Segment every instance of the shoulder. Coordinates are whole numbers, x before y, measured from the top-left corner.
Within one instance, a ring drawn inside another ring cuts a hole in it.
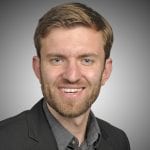
[[[6,119],[2,121],[0,121],[0,134],[3,132],[1,131],[5,132],[3,131],[8,132],[10,130],[12,130],[12,132],[16,132],[16,130],[18,134],[20,129],[22,132],[24,128],[25,129],[28,124],[28,117],[34,115],[32,114],[36,114],[33,116],[37,116],[38,115],[38,111],[42,108],[42,101],[39,101],[38,103],[33,106],[31,110],[28,110],[24,111],[21,113],[13,117]]]
[[[27,141],[28,134],[27,130],[28,131],[27,127],[26,114],[29,112],[27,111],[26,111],[16,116],[5,120],[0,122],[0,149],[7,149],[7,150],[11,148],[12,150],[23,149],[24,149],[25,145],[25,141]],[[18,143],[20,144],[17,144]]]
[[[11,145],[12,142],[19,141],[23,144],[23,139],[26,139],[28,137],[27,130],[28,132],[27,123],[26,116],[28,112],[29,111],[26,111],[16,116],[5,120],[0,122],[0,140],[2,143],[1,142],[0,146],[5,145],[7,146],[8,142]]]
[[[41,121],[42,116],[43,118],[42,107],[42,101],[39,101],[38,103],[33,106],[31,110],[28,110],[21,113],[15,116],[4,120],[0,122],[0,149],[4,149],[7,150],[9,149],[14,150],[18,150],[22,149],[22,150],[26,149],[29,144],[32,148],[32,146],[34,139],[31,137],[35,137],[33,136],[36,131],[40,131],[39,128],[40,120],[43,124],[44,121],[43,120]]]
[[[125,132],[122,130],[103,120],[97,118],[98,124],[99,124],[102,136],[105,140],[109,141],[109,143],[115,147],[120,147],[121,150],[123,146],[126,150],[129,150],[130,148],[130,146],[128,138]]]
[[[36,106],[32,106],[34,107],[30,110],[23,111],[23,112],[17,115],[10,118],[6,119],[2,121],[0,121],[0,133],[1,135],[2,131],[8,132],[9,130],[13,130],[12,132],[14,131],[15,132],[17,131],[18,133],[20,129],[21,131],[26,128],[27,125],[28,127],[28,119],[30,116],[34,116],[31,118],[33,119],[37,116],[39,111],[42,107],[42,101],[40,101],[36,104],[34,105]]]
[[[26,124],[26,115],[28,111],[25,111],[21,113],[16,116],[12,117],[2,121],[0,121],[0,133],[5,130],[7,130],[13,128],[13,129],[17,128],[17,130],[19,126],[25,126]]]
[[[99,119],[97,117],[97,120],[101,130],[103,130],[101,131],[105,133],[104,134],[110,135],[113,134],[111,135],[120,134],[124,134],[124,132],[120,129],[114,126],[108,122],[104,121],[105,120]]]

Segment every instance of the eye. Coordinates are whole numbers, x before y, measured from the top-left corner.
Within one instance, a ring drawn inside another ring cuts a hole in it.
[[[94,63],[94,59],[90,58],[91,57],[87,57],[82,59],[82,64],[85,65],[92,65]]]
[[[54,57],[50,59],[50,63],[54,65],[59,65],[63,63],[63,59],[60,57]]]

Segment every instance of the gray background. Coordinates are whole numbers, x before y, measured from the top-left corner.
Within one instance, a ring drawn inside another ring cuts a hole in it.
[[[150,68],[149,70],[150,62],[150,52],[149,48],[150,40],[150,5],[148,1],[144,0],[139,1],[135,0],[90,0],[75,2],[83,2],[94,8],[99,12],[107,19],[108,19],[113,28],[115,36],[115,42],[112,49],[113,67],[113,72],[111,77],[107,84],[103,88],[97,102],[93,105],[93,109],[96,115],[101,118],[110,122],[114,125],[124,130],[128,136],[133,150],[150,150],[150,118],[149,114],[150,100]],[[61,2],[69,2],[69,0],[56,0],[52,1],[48,0],[25,0],[2,0],[0,3],[0,120],[13,116],[26,109],[30,109],[41,97],[40,85],[34,75],[31,64],[32,56],[35,55],[35,49],[33,43],[33,34],[39,18],[51,7]]]

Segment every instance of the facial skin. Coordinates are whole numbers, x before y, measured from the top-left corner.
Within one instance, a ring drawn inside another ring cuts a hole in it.
[[[37,77],[40,81],[42,88],[43,94],[49,104],[49,108],[52,108],[55,112],[64,117],[72,118],[77,117],[85,113],[90,110],[91,106],[94,102],[99,94],[100,89],[102,85],[106,82],[110,75],[112,67],[112,61],[110,58],[105,61],[104,45],[103,40],[102,33],[89,28],[83,27],[74,27],[76,28],[67,29],[61,28],[57,29],[53,29],[46,37],[41,40],[41,58],[36,57],[38,56],[33,57],[33,68]]]

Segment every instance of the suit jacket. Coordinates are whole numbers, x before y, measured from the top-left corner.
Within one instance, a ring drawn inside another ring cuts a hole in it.
[[[41,100],[30,110],[22,113],[14,117],[0,122],[0,150],[58,150],[56,142],[54,136],[44,113],[42,105],[43,101]],[[98,119],[97,118],[101,131],[102,135],[101,138],[100,143],[97,145],[96,150],[130,150],[129,142],[127,137],[123,131],[117,128],[102,120]]]

